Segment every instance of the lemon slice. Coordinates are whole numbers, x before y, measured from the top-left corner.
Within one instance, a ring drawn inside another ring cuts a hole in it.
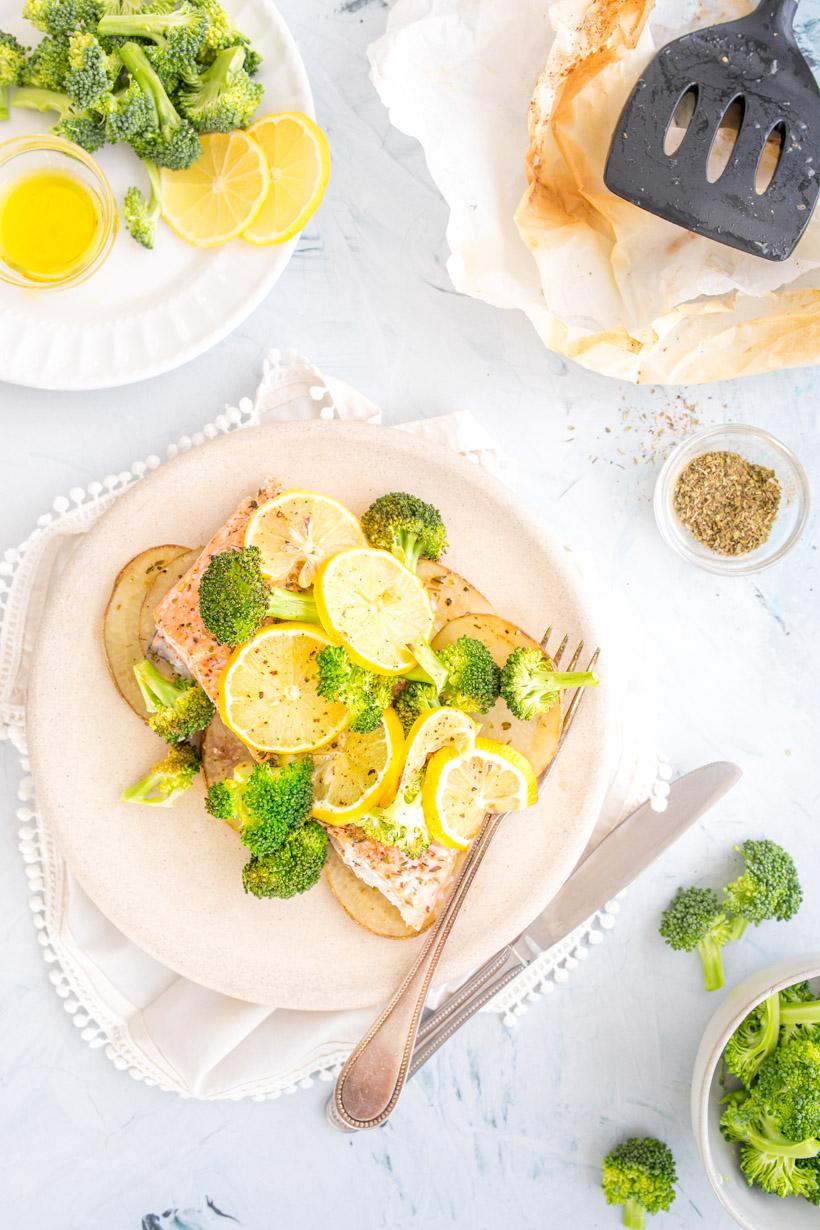
[[[429,640],[433,618],[429,598],[421,581],[389,552],[370,548],[352,548],[332,556],[321,565],[315,578],[314,595],[320,619],[326,630],[345,645],[354,661],[365,668],[386,675],[399,674],[412,668],[416,662],[407,647],[408,643]]]
[[[260,551],[262,573],[275,585],[283,585],[292,578],[302,588],[311,587],[317,568],[327,557],[349,547],[366,545],[366,540],[358,520],[346,507],[330,497],[310,492],[294,490],[285,492],[262,504],[251,517],[245,532],[245,547],[256,546]]]
[[[466,850],[477,834],[487,812],[503,812],[521,810],[537,801],[537,781],[529,763],[523,755],[506,745],[478,737],[473,747],[466,750],[446,747],[436,752],[428,764],[422,791],[422,803],[431,839],[449,847]]]
[[[424,767],[428,758],[444,747],[454,747],[460,750],[472,749],[480,728],[468,715],[459,710],[443,707],[422,714],[411,727],[406,738],[402,785],[409,785]]]
[[[233,653],[220,678],[219,711],[223,721],[243,742],[259,751],[296,754],[310,752],[329,742],[343,730],[348,720],[348,711],[343,704],[322,700],[316,689],[317,674],[316,655],[330,642],[327,636],[314,626],[295,623],[287,623],[264,628]]]
[[[313,816],[332,825],[345,825],[357,820],[373,808],[391,800],[398,784],[403,761],[404,738],[401,724],[395,713],[388,709],[384,714],[381,726],[367,735],[345,730],[314,753],[314,768],[313,781],[315,794]]]
[[[270,188],[261,210],[244,232],[242,237],[254,244],[267,245],[285,242],[302,230],[323,199],[330,173],[330,151],[325,135],[312,119],[301,113],[294,112],[270,115],[260,118],[247,132],[260,146],[267,161],[270,175]]]
[[[244,132],[238,130],[227,134],[219,133],[202,136],[203,153],[191,167],[181,171],[162,170],[163,217],[182,238],[199,247],[209,247],[223,244],[241,234],[257,215],[266,198],[270,182],[266,158],[260,146]]]

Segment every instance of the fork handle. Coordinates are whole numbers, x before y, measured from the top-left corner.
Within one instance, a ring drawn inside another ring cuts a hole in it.
[[[330,1117],[332,1123],[343,1130],[358,1130],[377,1127],[387,1120],[395,1107],[407,1078],[420,1021],[430,984],[456,919],[485,854],[504,816],[494,813],[486,818],[476,838],[439,918],[430,931],[413,965],[395,994],[348,1059],[336,1083]]]

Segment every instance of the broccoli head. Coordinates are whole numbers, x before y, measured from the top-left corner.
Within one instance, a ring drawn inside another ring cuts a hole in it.
[[[631,1230],[644,1230],[646,1215],[669,1210],[675,1198],[676,1168],[673,1154],[666,1144],[654,1138],[640,1138],[632,1137],[617,1146],[603,1159],[602,1185],[607,1204],[623,1206],[623,1225]]]
[[[402,791],[387,807],[375,810],[355,822],[368,838],[381,844],[398,848],[411,858],[419,858],[431,843],[421,802],[420,790]]]
[[[725,1109],[720,1122],[722,1133],[727,1140],[741,1142],[741,1169],[749,1184],[755,1184],[767,1191],[781,1197],[804,1195],[812,1199],[816,1178],[810,1169],[806,1169],[800,1164],[820,1154],[820,1141],[811,1137],[798,1142],[789,1140],[782,1132],[756,1088],[753,1092],[737,1091],[728,1094],[724,1100]]]
[[[599,683],[598,677],[592,672],[556,672],[549,658],[540,650],[535,648],[519,647],[510,654],[501,674],[501,695],[514,716],[525,721],[534,719],[549,711],[558,700],[562,690],[580,687],[596,687]]]
[[[133,136],[130,143],[140,158],[174,170],[186,169],[198,159],[202,150],[198,134],[189,121],[177,113],[160,78],[142,46],[129,41],[120,48],[119,54],[132,79],[148,98],[152,109],[152,124]]]
[[[731,1037],[724,1051],[724,1060],[729,1071],[749,1089],[762,1063],[778,1046],[780,1023],[780,996],[774,993],[748,1015]]]
[[[150,162],[144,163],[149,180],[150,188],[150,195],[147,199],[140,190],[134,186],[128,189],[123,200],[122,215],[127,230],[135,240],[147,249],[152,249],[154,245],[156,228],[162,212],[161,201],[161,181],[158,169]]]
[[[94,104],[94,110],[98,112],[105,127],[107,137],[110,142],[124,141],[129,142],[155,124],[155,114],[150,100],[135,81],[129,81],[125,87],[106,94]]]
[[[261,554],[256,546],[239,550],[228,550],[213,556],[201,578],[199,589],[199,607],[203,625],[219,643],[235,646],[248,641],[267,618],[275,618],[319,622],[312,596],[295,593],[284,589],[267,587],[261,571]]]
[[[437,652],[425,644],[414,644],[410,646],[420,670],[411,672],[410,679],[417,682],[429,682],[436,690],[440,703],[470,713],[487,713],[499,696],[501,672],[485,645],[475,638],[464,635]]]
[[[192,680],[176,677],[170,680],[164,677],[152,662],[146,659],[134,666],[134,674],[149,715],[149,727],[168,743],[178,743],[205,728],[213,718],[214,706],[203,690]]]
[[[659,929],[661,936],[672,949],[687,952],[697,950],[702,960],[705,987],[708,991],[717,990],[725,984],[721,949],[730,941],[730,923],[722,909],[716,893],[710,889],[691,887],[679,888],[673,900],[663,913]]]
[[[246,892],[262,898],[288,898],[308,890],[319,880],[326,856],[329,839],[323,827],[314,820],[308,820],[305,824],[289,833],[283,843],[268,857],[253,856],[243,869],[243,883]]]
[[[147,40],[155,45],[150,60],[161,77],[167,81],[188,72],[195,71],[197,56],[204,42],[208,26],[207,17],[201,9],[184,1],[179,6],[172,8],[145,8],[133,13],[120,13],[106,12],[102,17],[97,28],[99,36],[106,37]]]
[[[0,120],[8,119],[9,113],[9,87],[21,84],[26,66],[27,51],[13,35],[0,31]]]
[[[213,62],[207,69],[183,73],[183,83],[177,95],[177,104],[199,133],[227,132],[248,126],[260,102],[263,91],[262,85],[254,81],[244,69],[245,51],[241,46],[218,51]]]
[[[113,78],[109,71],[109,61],[100,43],[93,34],[86,32],[76,32],[69,35],[68,50],[68,66],[63,87],[75,108],[83,111],[97,105],[106,95],[111,93]]]
[[[740,938],[749,924],[757,925],[770,920],[786,921],[792,918],[800,908],[803,895],[794,861],[784,849],[771,840],[746,840],[738,849],[745,861],[744,873],[724,889],[724,907],[732,922],[732,939]]]
[[[796,1038],[808,1038],[814,1041],[820,1041],[820,1000],[814,997],[807,982],[801,982],[780,992],[780,1043]]]
[[[200,758],[197,752],[188,744],[183,743],[172,748],[162,760],[155,764],[146,776],[122,794],[123,801],[162,807],[170,807],[181,794],[188,790],[200,768]]]
[[[390,679],[365,669],[353,663],[345,649],[340,646],[329,646],[317,653],[316,662],[318,668],[317,691],[320,696],[330,701],[336,701],[346,706],[350,712],[350,730],[359,733],[367,733],[377,729],[381,725],[383,712],[390,706],[392,698],[392,683]]]
[[[56,36],[46,35],[35,48],[25,64],[22,74],[21,84],[53,91],[62,92],[65,78],[68,71],[68,38],[64,36]]]
[[[414,723],[419,717],[433,709],[441,707],[437,691],[431,683],[410,680],[393,699],[393,706],[402,724],[405,734],[409,732]]]
[[[420,557],[438,561],[447,548],[446,531],[440,512],[431,505],[408,493],[394,492],[379,497],[366,511],[360,522],[370,545],[393,552],[410,570],[415,571]]]
[[[52,111],[56,112],[59,118],[52,128],[53,132],[78,145],[89,153],[94,153],[106,143],[106,134],[104,126],[98,117],[88,112],[77,111],[66,94],[37,87],[25,87],[15,90],[11,103],[13,107],[33,109],[41,112]]]
[[[781,1045],[761,1064],[754,1092],[788,1140],[796,1142],[820,1136],[820,1044],[810,1038],[796,1038]]]
[[[211,786],[206,797],[206,810],[215,817],[238,825],[242,841],[254,855],[263,858],[273,854],[285,840],[290,832],[304,824],[310,815],[313,802],[312,760],[306,756],[281,766],[266,764],[238,767],[232,777]]]
[[[101,7],[96,0],[26,0],[22,12],[23,17],[45,33],[57,36],[67,36],[76,31],[94,32],[101,15]]]

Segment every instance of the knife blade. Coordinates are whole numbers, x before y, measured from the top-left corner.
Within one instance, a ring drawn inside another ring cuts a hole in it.
[[[700,767],[672,782],[666,809],[662,812],[653,811],[650,801],[639,806],[582,861],[544,911],[512,943],[501,949],[424,1021],[417,1037],[409,1074],[414,1075],[433,1053],[468,1020],[538,955],[530,950],[525,939],[533,939],[541,952],[558,943],[637,878],[650,865],[738,782],[743,773],[737,765],[721,761]]]

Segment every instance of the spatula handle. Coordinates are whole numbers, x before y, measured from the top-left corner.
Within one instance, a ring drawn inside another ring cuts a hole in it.
[[[798,0],[761,0],[754,15],[766,28],[782,33],[791,34]]]

